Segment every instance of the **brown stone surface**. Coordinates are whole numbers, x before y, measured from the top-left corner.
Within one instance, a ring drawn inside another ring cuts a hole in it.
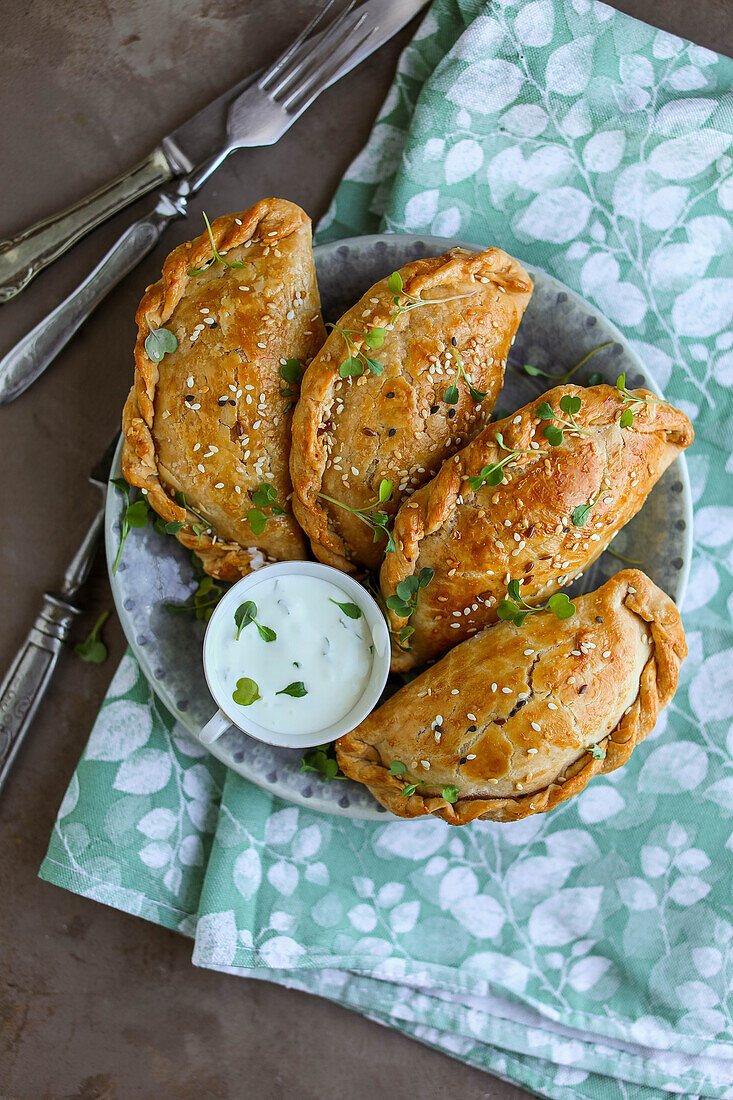
[[[190,944],[180,936],[43,883],[36,877],[58,806],[124,643],[118,624],[107,625],[110,659],[103,667],[87,666],[65,653],[0,803],[0,945],[0,1097],[21,1100],[55,1098],[228,1098],[357,1100],[378,1095],[517,1099],[525,1093],[319,999],[269,985],[195,969],[190,965]],[[317,0],[40,0],[5,0],[2,6],[0,138],[4,167],[0,235],[5,235],[81,196],[143,156],[164,133],[243,74],[273,58],[317,7]],[[315,219],[322,214],[341,174],[366,139],[409,30],[315,104],[276,148],[237,153],[193,203],[189,221],[174,224],[159,247],[109,297],[44,377],[11,407],[0,409],[3,526],[0,538],[0,574],[3,578],[0,668],[6,667],[36,612],[41,592],[57,583],[97,503],[85,475],[115,429],[130,377],[134,309],[143,287],[155,279],[163,256],[200,224],[200,210],[242,209],[264,194],[284,195],[303,205]],[[96,232],[2,310],[1,353],[73,287],[126,224],[126,213]],[[616,7],[715,49],[732,51],[729,0],[619,0]],[[112,605],[106,577],[99,561],[82,599],[87,611],[76,633],[83,636],[99,610]]]

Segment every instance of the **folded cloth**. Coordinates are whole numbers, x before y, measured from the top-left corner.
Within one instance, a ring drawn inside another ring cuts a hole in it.
[[[590,0],[437,0],[406,52],[370,140],[345,177],[321,229],[321,240],[376,230],[426,232],[500,246],[548,270],[592,300],[619,325],[675,403],[693,418],[698,436],[689,463],[697,506],[695,557],[684,611],[690,652],[673,705],[624,768],[599,780],[553,813],[506,825],[480,821],[458,831],[438,820],[369,822],[331,817],[286,804],[223,768],[164,712],[130,654],[120,665],[59,812],[41,877],[194,937],[193,963],[312,991],[545,1096],[611,1100],[676,1093],[733,1098],[733,917],[731,897],[733,762],[733,631],[731,625],[733,338],[726,328],[733,314],[731,145],[733,63]]]

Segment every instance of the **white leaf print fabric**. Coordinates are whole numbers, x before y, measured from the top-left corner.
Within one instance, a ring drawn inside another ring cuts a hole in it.
[[[628,764],[548,815],[506,825],[478,821],[460,832],[439,821],[374,823],[331,818],[290,806],[227,772],[162,711],[130,655],[123,660],[64,799],[41,873],[45,879],[194,937],[194,963],[315,992],[544,1096],[593,1100],[657,1099],[675,1094],[733,1099],[733,498],[733,399],[732,62],[590,0],[437,0],[405,54],[371,138],[343,181],[320,230],[322,240],[382,229],[437,233],[500,246],[556,274],[610,315],[697,428],[690,466],[697,511],[695,554],[684,612],[690,651],[674,703]]]

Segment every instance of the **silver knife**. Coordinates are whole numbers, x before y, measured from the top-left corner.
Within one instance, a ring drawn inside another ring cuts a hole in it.
[[[74,600],[89,573],[99,542],[103,526],[107,484],[120,433],[118,431],[100,460],[91,471],[89,481],[102,491],[103,501],[75,555],[65,573],[60,590],[44,594],[41,610],[0,686],[0,792],[48,684],[73,621],[81,612]]]
[[[110,183],[57,214],[43,220],[9,239],[0,241],[0,303],[7,301],[23,290],[36,275],[95,227],[146,193],[186,173],[215,154],[227,131],[227,113],[230,106],[256,77],[248,76],[167,135],[145,159]],[[406,0],[376,0],[369,5],[371,25],[378,31],[379,40],[345,66],[341,76],[405,25],[425,3]]]
[[[14,346],[0,361],[0,404],[7,404],[21,394],[47,367],[97,305],[122,278],[152,249],[171,220],[187,214],[188,198],[202,186],[234,149],[274,144],[325,88],[329,87],[378,48],[425,5],[426,0],[367,0],[355,7],[353,2],[333,21],[321,29],[321,21],[335,0],[331,0],[280,58],[231,102],[228,112],[226,134],[212,157],[161,194],[151,213],[131,225],[76,290]]]

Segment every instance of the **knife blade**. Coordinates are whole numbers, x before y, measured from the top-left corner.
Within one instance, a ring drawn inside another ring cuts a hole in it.
[[[119,430],[90,473],[89,481],[103,491],[103,501],[67,569],[59,590],[43,594],[41,610],[0,685],[0,792],[47,687],[72,624],[82,610],[72,601],[87,578],[98,547],[103,526],[107,483],[120,434]]]
[[[149,191],[191,171],[194,166],[210,159],[226,140],[228,116],[231,105],[261,74],[248,75],[166,135],[144,160],[109,184],[71,206],[0,243],[0,303],[8,301],[26,287],[36,274],[62,255],[89,231]],[[389,39],[410,21],[428,0],[367,0],[363,5],[382,43]],[[368,56],[376,46],[370,42],[357,49],[340,75],[351,70]],[[340,78],[334,75],[328,86]]]

